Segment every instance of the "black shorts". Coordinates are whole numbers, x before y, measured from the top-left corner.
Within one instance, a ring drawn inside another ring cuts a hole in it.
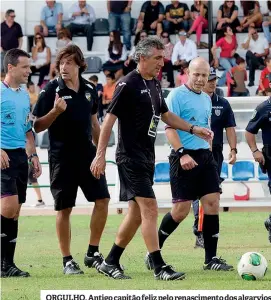
[[[147,20],[144,20],[143,26],[143,30],[150,31],[156,31],[157,30],[157,26],[155,29],[153,29],[150,27],[152,23]],[[156,23],[159,24],[163,24],[160,22]]]
[[[6,152],[10,159],[9,164],[9,168],[1,170],[1,198],[9,196],[18,195],[19,202],[20,204],[25,203],[26,199],[26,195],[28,175],[28,162],[26,153],[24,149],[20,148],[20,149],[9,150],[2,149]]]
[[[180,165],[180,160],[173,150],[169,157],[170,167],[170,180],[172,195],[172,199],[173,203],[185,201],[192,201],[200,198],[208,194],[215,193],[219,193],[219,180],[217,163],[214,160],[212,152],[209,150],[199,149],[201,150],[185,150],[197,163],[199,165],[192,169],[187,171],[182,169]]]
[[[151,198],[155,199],[155,195],[152,187],[153,183],[154,169],[154,163],[146,163],[126,161],[127,162],[118,163],[118,170],[120,182],[120,201],[124,201],[135,200],[135,197]]]
[[[98,199],[110,198],[108,189],[106,179],[103,174],[99,180],[92,175],[90,169],[91,161],[87,159],[78,159],[77,163],[71,161],[63,160],[56,160],[49,157],[50,183],[51,192],[55,201],[55,210],[59,211],[67,208],[71,208],[75,206],[76,199],[77,195],[78,187],[80,187],[84,194],[88,202],[94,202]]]
[[[34,175],[34,169],[32,164],[29,164],[28,171],[28,184],[30,184],[30,185],[34,183],[38,183],[37,178],[36,178],[32,175]]]

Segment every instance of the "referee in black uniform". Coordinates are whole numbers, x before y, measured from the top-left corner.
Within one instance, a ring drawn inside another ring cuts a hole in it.
[[[252,152],[255,161],[259,163],[264,173],[267,173],[269,179],[268,184],[271,195],[271,96],[269,98],[256,107],[251,119],[248,124],[246,128],[246,134],[245,134],[247,142]],[[263,147],[262,151],[259,150],[256,143],[256,138],[255,136],[258,132],[260,128],[262,131],[262,137]],[[271,214],[265,222],[265,226],[269,233],[269,240],[271,244]],[[271,86],[271,79],[270,81],[270,88]]]
[[[212,151],[214,158],[217,163],[218,167],[218,173],[221,174],[222,164],[224,160],[223,153],[223,130],[225,129],[230,151],[228,156],[229,164],[233,164],[236,162],[237,146],[237,139],[235,129],[236,124],[234,114],[231,107],[230,103],[224,98],[216,94],[216,83],[217,77],[215,68],[210,68],[210,73],[207,84],[203,90],[206,93],[211,97],[212,105],[211,125],[211,129],[214,134],[214,138],[212,144]],[[202,232],[198,228],[200,227],[198,226],[199,220],[203,223],[203,213],[201,218],[199,218],[199,200],[193,202],[193,209],[195,217],[195,223],[194,221],[193,231],[196,236],[196,242],[195,247],[204,247],[204,242]],[[220,185],[224,179],[220,178]]]
[[[57,213],[56,224],[59,243],[63,258],[64,274],[80,274],[84,273],[71,255],[70,246],[71,239],[70,234],[70,216],[72,209],[75,205],[78,187],[81,188],[87,200],[95,203],[90,225],[91,232],[88,250],[84,262],[86,266],[100,268],[103,258],[98,249],[101,236],[107,219],[109,196],[106,180],[104,175],[98,180],[91,175],[90,166],[96,154],[96,148],[92,142],[97,146],[100,130],[97,118],[97,93],[94,85],[83,79],[81,75],[86,67],[84,57],[79,47],[75,45],[69,45],[60,51],[56,59],[56,68],[60,76],[48,84],[41,92],[33,113],[36,118],[34,125],[36,132],[40,132],[48,128],[49,134],[49,159],[51,191],[55,201],[55,209]]]
[[[124,274],[119,262],[121,256],[126,247],[133,237],[140,225],[145,243],[154,263],[154,275],[157,280],[179,280],[184,278],[185,273],[175,272],[170,266],[165,264],[161,255],[158,243],[157,224],[158,211],[156,199],[152,188],[154,171],[155,157],[154,146],[158,124],[160,116],[164,122],[175,128],[195,134],[208,140],[212,138],[212,132],[208,129],[192,126],[168,111],[167,106],[162,96],[160,84],[155,78],[163,65],[163,57],[164,45],[158,37],[149,37],[138,44],[135,51],[135,60],[138,64],[138,68],[130,73],[121,80],[117,86],[102,127],[96,157],[92,164],[91,169],[95,177],[99,178],[105,169],[105,154],[111,131],[117,118],[119,123],[119,140],[116,155],[120,181],[120,201],[129,201],[129,208],[124,220],[120,227],[114,244],[109,254],[99,270],[106,275],[115,279],[126,279],[131,278]]]

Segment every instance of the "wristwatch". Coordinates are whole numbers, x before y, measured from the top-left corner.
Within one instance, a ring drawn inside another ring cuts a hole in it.
[[[33,157],[38,157],[37,153],[34,153],[32,154],[28,157],[29,162],[30,161],[31,161]]]
[[[192,125],[190,128],[189,132],[191,132],[189,133],[193,135],[193,130],[195,126],[196,125]]]
[[[253,151],[252,152],[253,154],[259,151],[258,147],[257,149],[256,149]]]
[[[180,147],[177,151],[176,149],[176,153],[179,157],[180,158],[185,155],[184,150],[185,150],[184,147]]]
[[[233,151],[237,154],[238,153],[237,148],[232,148],[231,151]]]

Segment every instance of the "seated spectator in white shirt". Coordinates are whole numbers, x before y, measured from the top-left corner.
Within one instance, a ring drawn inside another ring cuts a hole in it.
[[[93,37],[94,23],[96,19],[95,13],[94,9],[90,5],[86,3],[86,1],[79,0],[78,3],[73,4],[71,8],[70,7],[69,18],[71,20],[71,24],[68,27],[72,35],[79,33],[83,33],[87,38],[87,47],[88,51],[92,50],[93,41]]]
[[[58,33],[58,31],[62,28],[63,8],[61,3],[57,3],[56,1],[46,1],[46,6],[42,8],[41,14],[41,18],[40,25],[36,25],[34,29],[35,34],[39,33],[43,33],[44,36],[48,36],[49,33],[54,35]]]
[[[264,68],[264,60],[269,54],[269,45],[267,39],[264,37],[260,37],[256,29],[252,27],[249,30],[248,36],[242,45],[242,47],[246,50],[248,50],[246,54],[246,62],[249,68],[249,82],[248,86],[254,86],[255,76],[255,70],[258,69],[263,70]]]
[[[195,42],[187,38],[187,34],[184,30],[180,30],[179,33],[179,39],[180,39],[175,45],[173,51],[171,60],[173,65],[174,69],[180,69],[180,65],[181,66],[186,62],[190,62],[190,61],[198,56],[197,49]]]
[[[155,31],[157,36],[160,36],[162,32],[163,28],[162,26],[162,22],[164,18],[164,7],[162,3],[158,1],[147,1],[143,3],[137,23],[136,34],[142,30],[151,31]]]

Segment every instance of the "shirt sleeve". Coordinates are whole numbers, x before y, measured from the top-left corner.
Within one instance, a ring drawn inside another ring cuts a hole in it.
[[[39,93],[38,99],[33,112],[33,115],[39,118],[44,116],[47,115],[54,106],[55,94],[56,94],[55,90],[51,84],[48,85],[48,86]]]
[[[186,4],[184,4],[184,12],[189,11],[188,5]]]
[[[234,114],[230,104],[227,101],[226,108],[226,112],[224,118],[224,126],[223,126],[224,128],[235,127],[236,125]]]
[[[258,106],[254,111],[250,121],[249,122],[246,128],[246,132],[247,131],[253,134],[257,134],[260,128],[261,128],[262,123],[264,116]]]
[[[69,20],[71,20],[76,19],[72,16],[74,12],[76,12],[76,4],[74,4],[70,7],[68,16]]]
[[[149,1],[147,1],[144,3],[143,4],[141,8],[141,11],[139,12],[146,13],[147,8],[149,3]]]
[[[234,11],[238,11],[238,6],[236,5],[234,5]]]
[[[57,7],[57,14],[63,14],[63,8],[62,3],[56,3]]]
[[[172,90],[167,97],[166,102],[169,111],[170,111],[180,117],[181,117],[181,108],[180,110],[181,105],[180,104],[178,100],[177,102],[176,92],[173,90]],[[179,98],[181,98],[180,95]]]
[[[131,92],[129,96],[129,88],[125,82],[119,82],[114,92],[112,100],[108,108],[107,113],[111,113],[120,118],[124,115],[128,113],[129,109],[128,106],[131,106],[130,100],[131,98]]]
[[[162,3],[159,3],[159,15],[162,14],[164,15],[165,12],[164,7]]]
[[[87,7],[89,15],[90,22],[91,24],[95,22],[96,18],[95,12],[92,6],[88,5],[87,6]]]
[[[264,38],[264,42],[263,46],[264,44],[264,49],[269,49],[269,44],[266,38]]]
[[[45,21],[46,17],[46,15],[45,11],[46,7],[44,7],[41,12],[41,21]]]
[[[169,13],[170,11],[170,5],[167,5],[166,8],[165,13]]]
[[[22,29],[19,23],[18,26],[18,38],[24,37],[23,36]]]
[[[197,12],[196,7],[195,9],[194,3],[191,7],[191,12]]]

